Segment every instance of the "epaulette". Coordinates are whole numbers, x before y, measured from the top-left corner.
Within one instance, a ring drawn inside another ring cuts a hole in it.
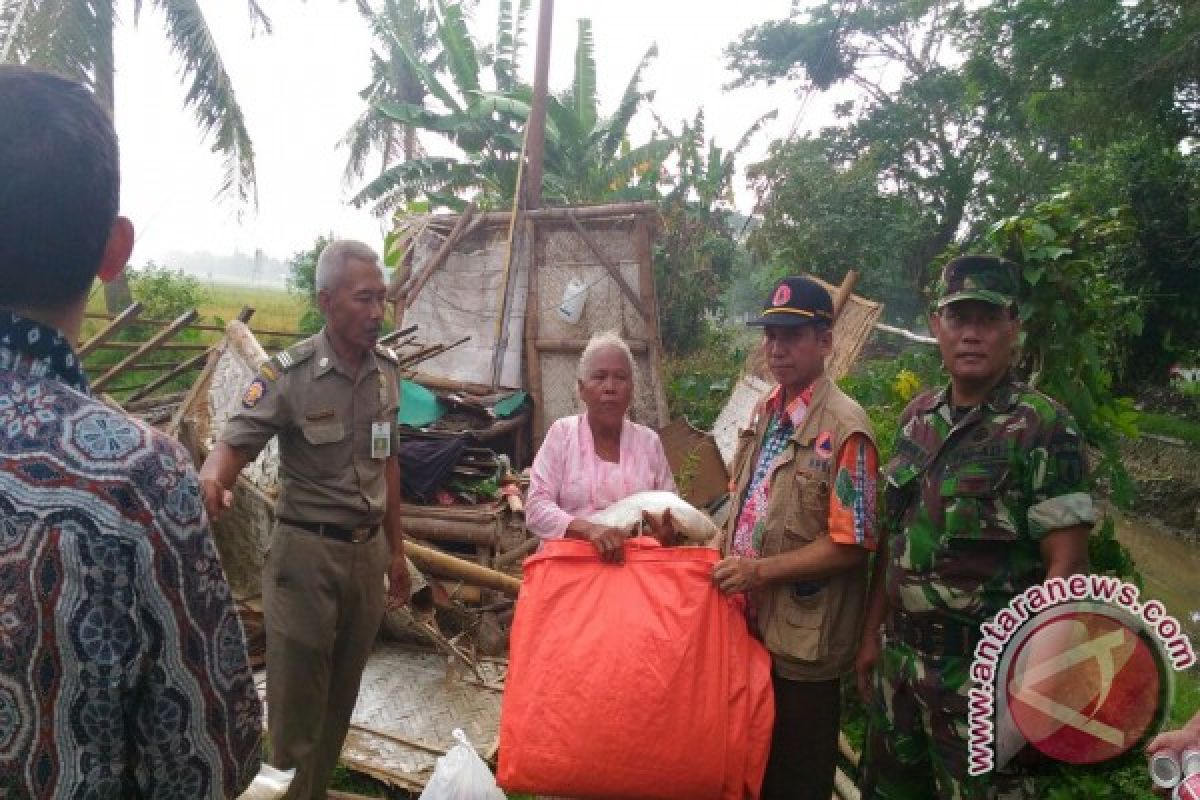
[[[395,365],[399,365],[399,358],[395,351],[389,347],[380,344],[376,344],[375,349],[375,353],[389,361]]]
[[[311,340],[304,340],[276,354],[266,363],[275,366],[280,370],[284,372],[288,371],[311,357],[315,351],[315,343]]]

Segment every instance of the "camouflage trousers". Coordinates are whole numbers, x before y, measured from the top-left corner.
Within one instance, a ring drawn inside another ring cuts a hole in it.
[[[860,785],[863,800],[1020,800],[1037,798],[1033,778],[1001,770],[980,776],[968,776],[968,700],[970,659],[959,656],[930,659],[901,642],[886,639],[875,675],[873,696],[868,709],[867,739]]]

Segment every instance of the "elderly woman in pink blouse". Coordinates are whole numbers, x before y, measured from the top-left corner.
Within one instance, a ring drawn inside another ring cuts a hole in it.
[[[560,419],[551,426],[533,463],[526,505],[526,521],[529,529],[544,540],[571,538],[591,541],[605,561],[621,562],[626,531],[589,522],[588,516],[632,494],[652,490],[677,491],[659,436],[651,429],[626,419],[633,395],[633,359],[629,347],[617,334],[611,332],[594,335],[581,355],[578,372],[578,393],[586,412]]]

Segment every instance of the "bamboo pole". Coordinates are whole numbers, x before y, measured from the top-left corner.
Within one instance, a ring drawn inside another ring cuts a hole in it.
[[[208,349],[211,345],[200,342],[177,342],[175,343],[164,343],[155,348],[156,351],[172,352],[202,351]],[[97,346],[92,350],[129,351],[135,351],[143,346],[146,342],[107,342]]]
[[[539,233],[536,221],[532,216],[527,215],[525,221],[529,251],[529,271],[523,336],[525,348],[526,385],[533,400],[533,423],[530,438],[535,450],[539,447],[544,427],[544,418],[541,358],[537,346],[540,322],[540,301],[539,278],[540,248]]]
[[[657,204],[647,201],[631,201],[627,202],[587,206],[526,209],[522,211],[522,216],[542,221],[566,221],[568,213],[581,220],[588,219],[607,219],[628,218],[632,216],[654,214],[659,213]],[[510,218],[508,211],[480,212],[476,217],[481,218],[484,225],[507,225]],[[434,216],[431,220],[452,224],[458,215],[446,214]]]
[[[434,574],[457,579],[465,583],[499,591],[514,598],[518,594],[521,584],[520,580],[500,572],[415,542],[410,539],[404,542],[404,552],[417,566]]]
[[[837,319],[849,298],[851,297],[859,279],[859,274],[857,270],[850,269],[846,274],[832,299],[833,303],[833,312],[834,322]]]
[[[534,342],[535,349],[540,352],[561,353],[579,353],[585,349],[589,340],[583,339],[539,339]],[[640,354],[648,352],[652,347],[645,340],[631,339],[626,339],[627,344],[633,353]]]
[[[405,328],[394,330],[378,339],[378,344],[387,346],[396,340],[414,333],[420,327],[414,324]]]
[[[162,344],[175,335],[198,316],[196,309],[190,309],[175,320],[166,328],[162,330],[148,341],[140,346],[137,350],[102,375],[91,384],[93,391],[100,391],[114,379],[134,365],[140,359],[159,348]]]
[[[201,367],[215,349],[215,345],[209,347],[202,353],[177,366],[162,376],[147,384],[128,398],[126,408],[132,408],[131,404],[142,399],[158,388],[176,377],[194,369]],[[236,318],[246,324],[255,312],[254,308],[244,305]]]
[[[651,350],[649,355],[651,371],[655,378],[652,383],[653,387],[655,407],[658,418],[656,427],[660,427],[669,423],[670,417],[665,389],[662,383],[662,367],[663,353],[652,254],[652,242],[655,230],[652,218],[643,216],[636,221],[635,230],[638,265],[639,287],[641,295],[648,303],[649,315],[644,318],[647,327],[646,338],[651,343]]]
[[[911,341],[923,344],[937,344],[937,340],[933,337],[919,334],[882,323],[876,322],[873,328],[895,335],[900,336]]]
[[[511,277],[514,249],[518,227],[518,218],[521,202],[523,182],[525,178],[526,154],[530,136],[530,128],[540,124],[544,127],[544,105],[540,123],[533,120],[536,113],[532,112],[524,133],[518,164],[515,187],[508,230],[507,243],[502,279],[501,302],[496,321],[491,370],[491,387],[498,386],[504,351],[507,347],[508,335],[508,309],[513,284]],[[541,53],[541,43],[539,38],[539,57]],[[542,0],[543,5],[553,0]],[[538,202],[540,202],[540,186],[538,192]],[[538,158],[540,168],[541,154]],[[535,106],[538,101],[535,96]]]
[[[134,410],[130,402],[141,400],[171,380],[179,376],[195,369],[201,368],[215,348],[209,346],[205,351],[178,365],[154,380],[144,385],[130,396],[125,406],[126,410]]]
[[[588,231],[585,230],[571,210],[567,209],[567,220],[576,233],[585,243],[595,257],[617,284],[620,289],[646,323],[649,324],[648,312],[642,300],[625,279],[621,273],[618,265],[614,263],[603,253],[598,244]]]
[[[298,338],[307,338],[310,334],[299,331],[288,331],[253,328],[253,332],[258,336],[282,336]],[[195,324],[190,326],[194,330],[217,332],[224,332],[226,328],[222,325],[210,324]],[[115,315],[100,312],[87,312],[85,318],[92,319],[113,320]],[[170,320],[140,319],[137,324],[160,326],[167,324]],[[252,313],[255,309],[248,307]]]
[[[412,280],[412,286],[404,286],[400,287],[400,293],[404,295],[404,308],[411,308],[416,298],[435,271],[446,261],[456,245],[476,208],[475,202],[471,201],[459,216],[449,237],[444,241],[435,255],[424,264],[420,274]]]
[[[469,527],[460,522],[423,518],[416,516],[403,516],[402,526],[406,534],[414,538],[432,542],[448,542],[478,545],[494,546],[498,538],[498,533],[494,530],[481,530],[477,527]]]
[[[546,103],[548,88],[548,72],[552,41],[554,0],[541,0],[539,8],[539,22],[536,46],[535,69],[531,106],[525,133],[528,145],[529,169],[525,207],[529,209],[540,207],[542,191]],[[522,184],[518,182],[517,190],[514,195],[520,197]]]
[[[134,412],[148,410],[157,406],[181,402],[187,394],[186,390],[153,398],[141,399],[134,401],[132,398],[123,404],[123,409],[128,412]]]
[[[513,548],[498,555],[493,562],[493,566],[498,569],[504,569],[532,554],[537,548],[541,541],[539,538],[533,537]]]
[[[89,340],[81,344],[77,352],[77,356],[80,361],[107,341],[138,317],[143,307],[140,302],[136,302],[125,309],[108,324]]]
[[[431,389],[453,392],[461,392],[480,396],[491,394],[495,391],[487,385],[436,376],[414,370],[408,378],[413,381]]]
[[[175,411],[165,431],[168,435],[177,436],[179,432],[183,421],[190,411],[200,393],[207,390],[211,377],[222,354],[227,346],[224,339],[208,357],[207,361],[203,369]],[[202,443],[196,443],[202,447]]]

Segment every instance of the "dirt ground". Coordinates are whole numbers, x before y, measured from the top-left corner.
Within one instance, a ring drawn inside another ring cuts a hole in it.
[[[1200,452],[1193,448],[1166,443],[1145,437],[1123,443],[1122,452],[1125,466],[1135,483],[1137,497],[1132,510],[1155,518],[1186,536],[1200,541]]]

